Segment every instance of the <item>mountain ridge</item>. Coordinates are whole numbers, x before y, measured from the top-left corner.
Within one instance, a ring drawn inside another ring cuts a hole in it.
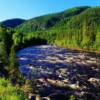
[[[51,14],[40,16],[33,18],[30,19],[26,21],[22,24],[17,27],[17,29],[23,32],[26,32],[24,31],[29,32],[27,31],[32,30],[30,32],[38,30],[45,30],[53,26],[57,23],[63,19],[70,17],[71,17],[78,14],[87,9],[91,7],[88,6],[81,6],[83,7],[79,7],[71,8],[61,12]],[[25,31],[22,30],[25,29]]]
[[[21,24],[26,20],[24,19],[18,18],[14,18],[12,19],[8,19],[1,22],[1,24],[2,24],[7,27],[14,28]]]

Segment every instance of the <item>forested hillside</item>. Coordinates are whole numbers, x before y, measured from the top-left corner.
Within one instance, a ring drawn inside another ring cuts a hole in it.
[[[77,8],[73,8],[60,13],[52,14],[35,18],[32,19],[27,21],[16,28],[17,32],[13,35],[15,44],[25,44],[27,40],[28,41],[34,41],[33,37],[34,38],[41,38],[47,40],[48,43],[51,44],[55,44],[59,46],[73,48],[79,48],[91,50],[100,50],[100,40],[99,42],[100,36],[100,7],[75,7]]]
[[[89,8],[88,6],[83,6],[85,7],[80,7],[72,8],[68,10],[63,11],[63,12],[51,14],[46,15],[38,17],[28,20],[24,23],[21,25],[19,25],[17,29],[21,32],[27,33],[28,32],[38,31],[41,30],[47,30],[47,29],[52,27],[62,20],[66,19],[67,20],[72,17],[79,14]]]

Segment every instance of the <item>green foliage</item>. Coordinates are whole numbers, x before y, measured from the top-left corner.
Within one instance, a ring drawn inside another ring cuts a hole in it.
[[[0,78],[0,100],[25,100],[26,97],[22,91],[21,91],[19,86],[13,86],[9,80],[2,78]]]
[[[8,57],[6,49],[6,46],[4,42],[0,42],[0,52],[1,60],[3,64],[7,64],[7,59]]]
[[[24,78],[20,72],[18,66],[17,60],[16,56],[15,47],[16,46],[12,45],[9,56],[9,64],[7,68],[7,70],[9,73],[10,80],[11,80],[13,84],[18,84],[16,83],[20,84],[23,84],[25,80],[24,79]]]
[[[13,31],[8,28],[4,27],[5,26],[0,26],[0,56],[3,63],[3,64],[7,64],[8,63],[8,59],[10,50],[10,48],[13,42],[12,39],[12,35]]]
[[[20,45],[21,41],[22,43],[23,38],[23,34],[19,32],[17,33],[18,32],[14,33],[14,36],[13,34],[12,38],[14,41],[15,46],[16,45]]]
[[[17,65],[16,56],[14,44],[11,48],[10,54],[9,57],[9,65],[10,69],[14,69],[15,68],[16,70],[17,67]]]
[[[2,27],[0,27],[0,53],[1,59],[3,63],[7,63],[7,56],[8,58],[7,49],[7,44],[6,46],[7,40],[7,36],[6,38],[7,34],[6,28]]]
[[[15,48],[13,44],[12,36],[14,33],[13,29],[10,29],[3,26],[1,26],[0,29],[0,60],[1,64],[0,69],[1,76],[5,76],[9,77],[10,75],[10,79],[12,75],[13,79],[17,78],[20,76],[19,69],[18,71],[18,66],[16,61],[16,57]],[[19,79],[15,79],[17,80]]]

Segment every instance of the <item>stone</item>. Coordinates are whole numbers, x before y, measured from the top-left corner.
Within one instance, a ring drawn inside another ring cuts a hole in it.
[[[92,84],[98,86],[96,85],[100,86],[100,79],[96,78],[92,78],[88,79],[88,83],[89,82]]]

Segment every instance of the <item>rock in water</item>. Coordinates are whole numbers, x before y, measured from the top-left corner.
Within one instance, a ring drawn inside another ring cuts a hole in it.
[[[100,86],[100,79],[96,78],[90,78],[88,81],[92,84],[96,86]]]

